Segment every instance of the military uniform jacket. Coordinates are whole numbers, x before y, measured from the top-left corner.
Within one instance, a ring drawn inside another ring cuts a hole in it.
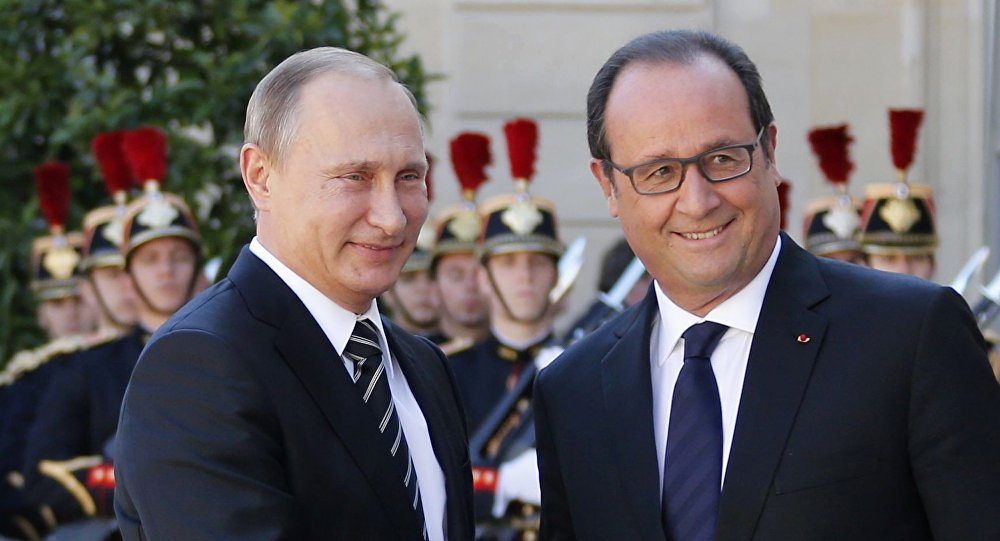
[[[27,439],[24,468],[27,499],[36,505],[50,505],[61,523],[79,518],[86,514],[83,509],[92,507],[80,481],[85,478],[87,468],[103,461],[107,443],[115,435],[122,399],[132,371],[148,335],[139,327],[117,339],[76,353],[54,371],[41,399]],[[82,462],[77,461],[78,457],[94,457]],[[75,481],[63,474],[56,471],[70,473]]]
[[[43,534],[47,526],[39,513],[39,508],[25,499],[23,466],[25,461],[25,450],[28,433],[38,410],[38,404],[54,373],[74,352],[105,339],[102,334],[88,337],[78,336],[57,339],[37,349],[20,352],[10,361],[0,376],[0,534],[21,537]]]
[[[964,300],[953,291],[915,278],[880,272],[811,256],[783,235],[781,251],[765,296],[751,348],[719,509],[717,540],[995,540],[1000,539],[1000,459],[1000,390],[987,364],[983,339]],[[663,541],[665,537],[660,521],[661,480],[654,441],[649,342],[658,303],[652,289],[645,300],[571,347],[537,377],[534,402],[542,496],[542,539]]]
[[[465,408],[469,432],[474,434],[506,394],[513,389],[522,376],[533,374],[534,369],[533,362],[538,352],[552,340],[551,335],[533,345],[522,350],[517,350],[502,343],[492,332],[486,339],[465,350],[454,353],[449,358]]]

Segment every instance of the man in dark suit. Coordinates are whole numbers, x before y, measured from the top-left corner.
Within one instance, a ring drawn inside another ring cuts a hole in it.
[[[426,162],[421,121],[413,99],[389,69],[361,55],[341,49],[318,48],[289,57],[260,82],[250,100],[240,163],[244,182],[256,209],[257,235],[237,259],[227,278],[191,302],[152,336],[137,365],[124,400],[116,448],[116,510],[125,539],[297,539],[462,540],[472,538],[471,479],[463,414],[446,359],[429,341],[409,335],[379,315],[374,299],[393,283],[413,247],[427,211]]]
[[[778,174],[774,158],[776,128],[755,66],[738,47],[711,34],[674,30],[641,36],[615,53],[598,73],[588,97],[588,124],[593,172],[630,243],[655,280],[645,300],[576,344],[538,376],[535,401],[544,539],[715,540],[888,539],[999,539],[996,505],[1000,498],[1000,390],[989,373],[982,339],[963,300],[952,291],[927,282],[813,257],[779,232]]]

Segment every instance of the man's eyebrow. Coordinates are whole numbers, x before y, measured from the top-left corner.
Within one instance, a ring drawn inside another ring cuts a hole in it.
[[[639,163],[647,163],[663,159],[677,159],[688,158],[713,150],[724,147],[747,144],[753,144],[753,141],[749,142],[737,141],[727,137],[718,139],[705,144],[699,152],[693,155],[685,156],[678,156],[674,153],[666,152],[646,155]]]
[[[332,164],[324,168],[323,172],[331,177],[349,171],[370,171],[378,169],[381,165],[377,162],[366,160],[360,160],[358,161],[351,161]],[[422,173],[428,171],[428,165],[423,161],[413,161],[405,164],[400,168],[401,171],[406,170],[416,170]]]
[[[328,165],[322,170],[326,173],[331,174],[341,173],[345,171],[358,170],[369,170],[373,169],[377,166],[374,162],[362,160],[363,161],[357,161],[341,162]]]
[[[428,164],[424,161],[415,161],[405,164],[400,170],[408,170],[412,169],[417,170],[422,172],[426,172],[429,168]]]

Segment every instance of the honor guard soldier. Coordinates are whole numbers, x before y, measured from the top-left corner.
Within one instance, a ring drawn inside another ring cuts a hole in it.
[[[26,434],[37,410],[39,394],[45,389],[53,371],[63,362],[63,357],[85,346],[90,339],[81,334],[89,329],[90,319],[80,297],[80,270],[82,234],[65,232],[70,206],[69,167],[64,163],[51,161],[34,168],[34,177],[41,210],[49,226],[49,235],[35,239],[32,245],[32,288],[38,300],[38,323],[48,334],[51,341],[41,347],[19,352],[8,362],[0,376],[0,487],[0,535],[20,539],[37,539],[48,529],[49,518],[43,511],[27,502],[24,496],[24,477],[21,472]]]
[[[441,331],[448,340],[442,344],[443,351],[449,356],[469,348],[475,343],[486,338],[489,333],[489,316],[487,300],[480,288],[477,277],[479,262],[477,255],[482,228],[482,221],[476,206],[476,195],[480,186],[488,180],[485,169],[492,161],[488,136],[482,133],[462,132],[450,141],[450,155],[452,164],[461,189],[462,202],[446,208],[435,218],[436,234],[430,269],[440,296]]]
[[[815,199],[807,204],[804,223],[805,246],[812,254],[858,264],[864,264],[864,256],[858,238],[860,222],[860,204],[849,195],[847,187],[850,175],[854,167],[849,156],[848,145],[854,140],[848,133],[848,124],[810,130],[808,138],[827,182],[835,187],[835,195]]]
[[[40,411],[29,433],[26,466],[28,495],[34,502],[50,506],[60,523],[96,516],[111,516],[114,484],[112,446],[123,395],[134,365],[149,335],[192,297],[196,287],[200,257],[200,235],[192,213],[181,197],[160,190],[160,185],[166,174],[166,136],[157,128],[141,128],[124,134],[122,145],[132,176],[143,181],[144,193],[127,207],[122,218],[122,254],[128,279],[126,283],[135,295],[138,326],[117,339],[76,354],[53,378],[42,400]]]
[[[33,277],[31,286],[38,302],[37,313],[39,326],[53,339],[89,332],[92,328],[92,321],[80,297],[80,269],[82,237],[78,232],[66,232],[65,226],[69,213],[70,194],[69,183],[69,166],[61,162],[51,161],[34,168],[35,181],[41,209],[49,225],[50,235],[34,239],[32,246],[32,263]]]
[[[621,237],[608,248],[602,257],[597,286],[597,299],[593,301],[586,311],[573,322],[564,340],[564,344],[571,344],[593,331],[605,322],[641,300],[647,292],[651,284],[652,279],[634,254],[625,237]]]
[[[388,306],[391,319],[409,332],[426,337],[437,345],[447,340],[439,329],[439,312],[440,300],[430,272],[431,253],[434,242],[434,230],[431,224],[425,223],[422,227],[412,253],[405,263],[395,283],[381,298]],[[429,170],[425,179],[428,201],[432,199],[431,155],[427,154]]]
[[[557,261],[565,249],[557,234],[557,219],[553,203],[529,194],[527,190],[533,171],[538,128],[531,120],[517,119],[504,125],[516,190],[515,194],[498,196],[484,202],[480,208],[483,224],[478,275],[479,286],[489,299],[491,332],[487,339],[450,358],[462,396],[473,441],[488,440],[481,449],[472,449],[474,471],[475,507],[481,538],[490,539],[509,529],[507,522],[495,523],[492,518],[494,507],[494,491],[505,478],[492,472],[503,458],[497,451],[504,447],[507,437],[520,433],[516,430],[530,404],[530,384],[538,367],[554,358],[561,350],[553,346],[553,305],[550,295],[558,280]],[[515,492],[537,493],[537,477],[516,475],[529,481],[526,489],[511,487]]]
[[[558,277],[556,263],[564,248],[557,236],[555,208],[549,201],[529,195],[527,189],[532,175],[537,128],[531,120],[521,120],[506,125],[517,194],[497,196],[483,203],[480,210],[483,226],[477,274],[478,286],[489,298],[491,331],[485,340],[465,351],[452,355],[450,359],[465,406],[469,430],[473,433],[506,392],[513,388],[522,374],[533,372],[533,363],[538,351],[551,344],[553,315],[549,295]]]
[[[907,172],[914,158],[918,130],[923,116],[923,110],[889,110],[891,133],[892,158],[898,173],[897,183],[891,184],[878,184],[866,186],[861,229],[859,239],[870,266],[877,269],[917,276],[928,280],[932,279],[935,269],[934,255],[938,242],[932,191],[929,186],[909,184]]]
[[[83,221],[84,255],[82,263],[81,295],[96,317],[98,328],[113,334],[131,330],[136,321],[135,300],[127,283],[124,258],[121,247],[124,235],[123,222],[129,188],[132,184],[132,178],[123,152],[122,143],[126,132],[121,130],[102,133],[94,137],[91,146],[108,192],[112,198],[112,204],[98,207],[86,214]]]
[[[430,273],[430,261],[434,235],[433,229],[428,223],[421,228],[416,245],[412,253],[405,263],[396,282],[381,298],[387,304],[392,320],[409,332],[426,337],[438,345],[446,340],[438,329],[439,317],[439,298]]]

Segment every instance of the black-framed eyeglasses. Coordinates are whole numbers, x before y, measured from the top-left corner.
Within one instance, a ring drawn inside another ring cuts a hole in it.
[[[695,164],[704,178],[709,181],[715,183],[732,180],[745,175],[751,171],[753,164],[753,155],[761,140],[767,126],[763,126],[759,131],[753,143],[725,146],[708,150],[691,158],[666,158],[654,160],[625,168],[619,166],[608,160],[603,160],[611,167],[628,177],[637,193],[644,195],[652,195],[672,192],[680,188],[684,180],[688,164]]]

